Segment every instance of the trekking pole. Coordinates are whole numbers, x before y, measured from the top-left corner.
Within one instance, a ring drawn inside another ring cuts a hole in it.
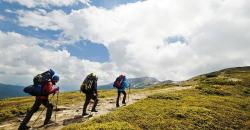
[[[41,115],[44,111],[46,107],[45,106],[38,116],[31,126],[32,128],[34,126],[37,121],[40,117]]]
[[[129,103],[129,99],[130,89],[130,85],[129,83],[129,88],[128,97],[128,101]]]
[[[33,127],[40,117],[41,115],[44,111],[46,107],[43,108],[43,109],[35,120],[31,126]],[[51,101],[53,99],[54,95],[51,97]]]
[[[91,100],[89,104],[88,110],[90,110],[90,115],[92,115],[93,102]]]
[[[55,116],[55,124],[56,122],[56,114],[58,102],[59,92],[58,90],[57,96],[56,103]]]

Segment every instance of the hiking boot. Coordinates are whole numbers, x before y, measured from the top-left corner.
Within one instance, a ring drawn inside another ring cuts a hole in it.
[[[28,130],[30,127],[31,126],[21,125],[20,125],[18,129],[19,130]]]
[[[125,106],[126,106],[126,102],[121,103]]]
[[[91,112],[98,112],[96,109],[92,109]]]
[[[117,103],[116,107],[120,107],[119,103],[118,105]]]
[[[51,121],[45,122],[44,121],[44,125],[46,125],[55,123],[56,122],[49,120]]]
[[[87,113],[83,113],[82,116],[86,116],[90,114]]]

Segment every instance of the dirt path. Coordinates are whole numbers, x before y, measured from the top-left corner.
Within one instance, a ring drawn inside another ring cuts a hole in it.
[[[41,116],[33,126],[34,120],[39,116],[40,112],[35,113],[31,119],[28,125],[35,127],[31,129],[38,130],[43,130],[41,129],[51,130],[58,130],[69,124],[78,122],[82,122],[104,114],[108,113],[117,109],[115,105],[115,103],[116,97],[110,97],[108,98],[100,99],[97,108],[98,112],[97,113],[93,113],[92,112],[93,116],[89,118],[78,118],[80,114],[81,116],[82,111],[82,107],[83,103],[78,104],[80,103],[74,104],[72,101],[72,105],[62,106],[58,106],[58,110],[56,113],[56,119],[57,124],[55,125],[50,126],[46,128],[42,127],[43,128],[37,128],[37,127],[42,125],[45,115],[46,111],[43,112]],[[161,89],[155,90],[151,90],[143,91],[139,93],[130,94],[129,97],[129,102],[127,97],[127,105],[133,104],[134,103],[141,99],[143,99],[150,95],[157,93],[166,92],[168,92],[186,89],[192,88],[190,87],[172,87],[170,88]],[[22,119],[15,119],[9,121],[3,122],[0,126],[0,130],[16,130],[21,120]],[[53,122],[55,119],[55,115],[54,117],[55,112],[53,112],[52,118]],[[89,108],[90,110],[90,106],[93,106],[90,103]]]

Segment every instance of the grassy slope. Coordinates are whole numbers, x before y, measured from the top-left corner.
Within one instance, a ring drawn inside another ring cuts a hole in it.
[[[216,72],[201,76],[199,76],[182,83],[185,85],[193,85],[194,89],[180,91],[173,93],[161,93],[153,95],[132,105],[127,106],[110,113],[86,122],[78,124],[73,124],[64,128],[64,130],[83,129],[160,129],[250,129],[250,67],[229,69]]]
[[[5,99],[0,99],[0,123],[2,122],[25,114],[28,109],[30,109],[34,102],[35,98],[31,96],[26,96],[28,97],[9,98]],[[70,92],[60,93],[59,96],[59,105],[69,105],[81,103],[85,100],[85,96],[83,96],[83,94],[78,91],[76,92]],[[100,90],[98,92],[99,94],[99,98],[104,98],[114,96],[116,95],[116,90]],[[50,101],[53,103],[55,103],[56,95],[51,100],[52,96],[50,96]],[[136,89],[134,91],[134,89],[130,91],[132,92],[130,93],[135,93],[139,91],[141,91]],[[42,107],[40,107],[40,109],[41,111]],[[146,88],[145,91],[147,90]]]

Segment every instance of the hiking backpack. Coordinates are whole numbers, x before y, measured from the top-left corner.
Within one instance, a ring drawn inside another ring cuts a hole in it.
[[[24,92],[29,94],[33,96],[44,96],[49,95],[45,93],[43,89],[43,87],[46,83],[52,79],[52,76],[56,73],[51,69],[43,73],[36,75],[33,79],[33,85],[28,86],[23,89]]]
[[[36,85],[32,85],[28,86],[23,89],[24,92],[29,94],[33,96],[44,96],[48,95],[44,92],[43,87],[42,85],[38,84]]]
[[[81,92],[86,93],[90,93],[92,91],[92,87],[93,83],[95,83],[97,79],[95,76],[92,76],[88,75],[85,79],[81,85],[80,90]]]
[[[122,88],[122,83],[125,77],[126,76],[120,75],[121,76],[117,77],[113,84],[113,88],[114,87],[119,89]]]
[[[42,85],[42,86],[50,80],[51,80],[53,75],[54,75],[54,71],[51,69],[43,73],[36,75],[33,79],[34,86],[35,85]]]

